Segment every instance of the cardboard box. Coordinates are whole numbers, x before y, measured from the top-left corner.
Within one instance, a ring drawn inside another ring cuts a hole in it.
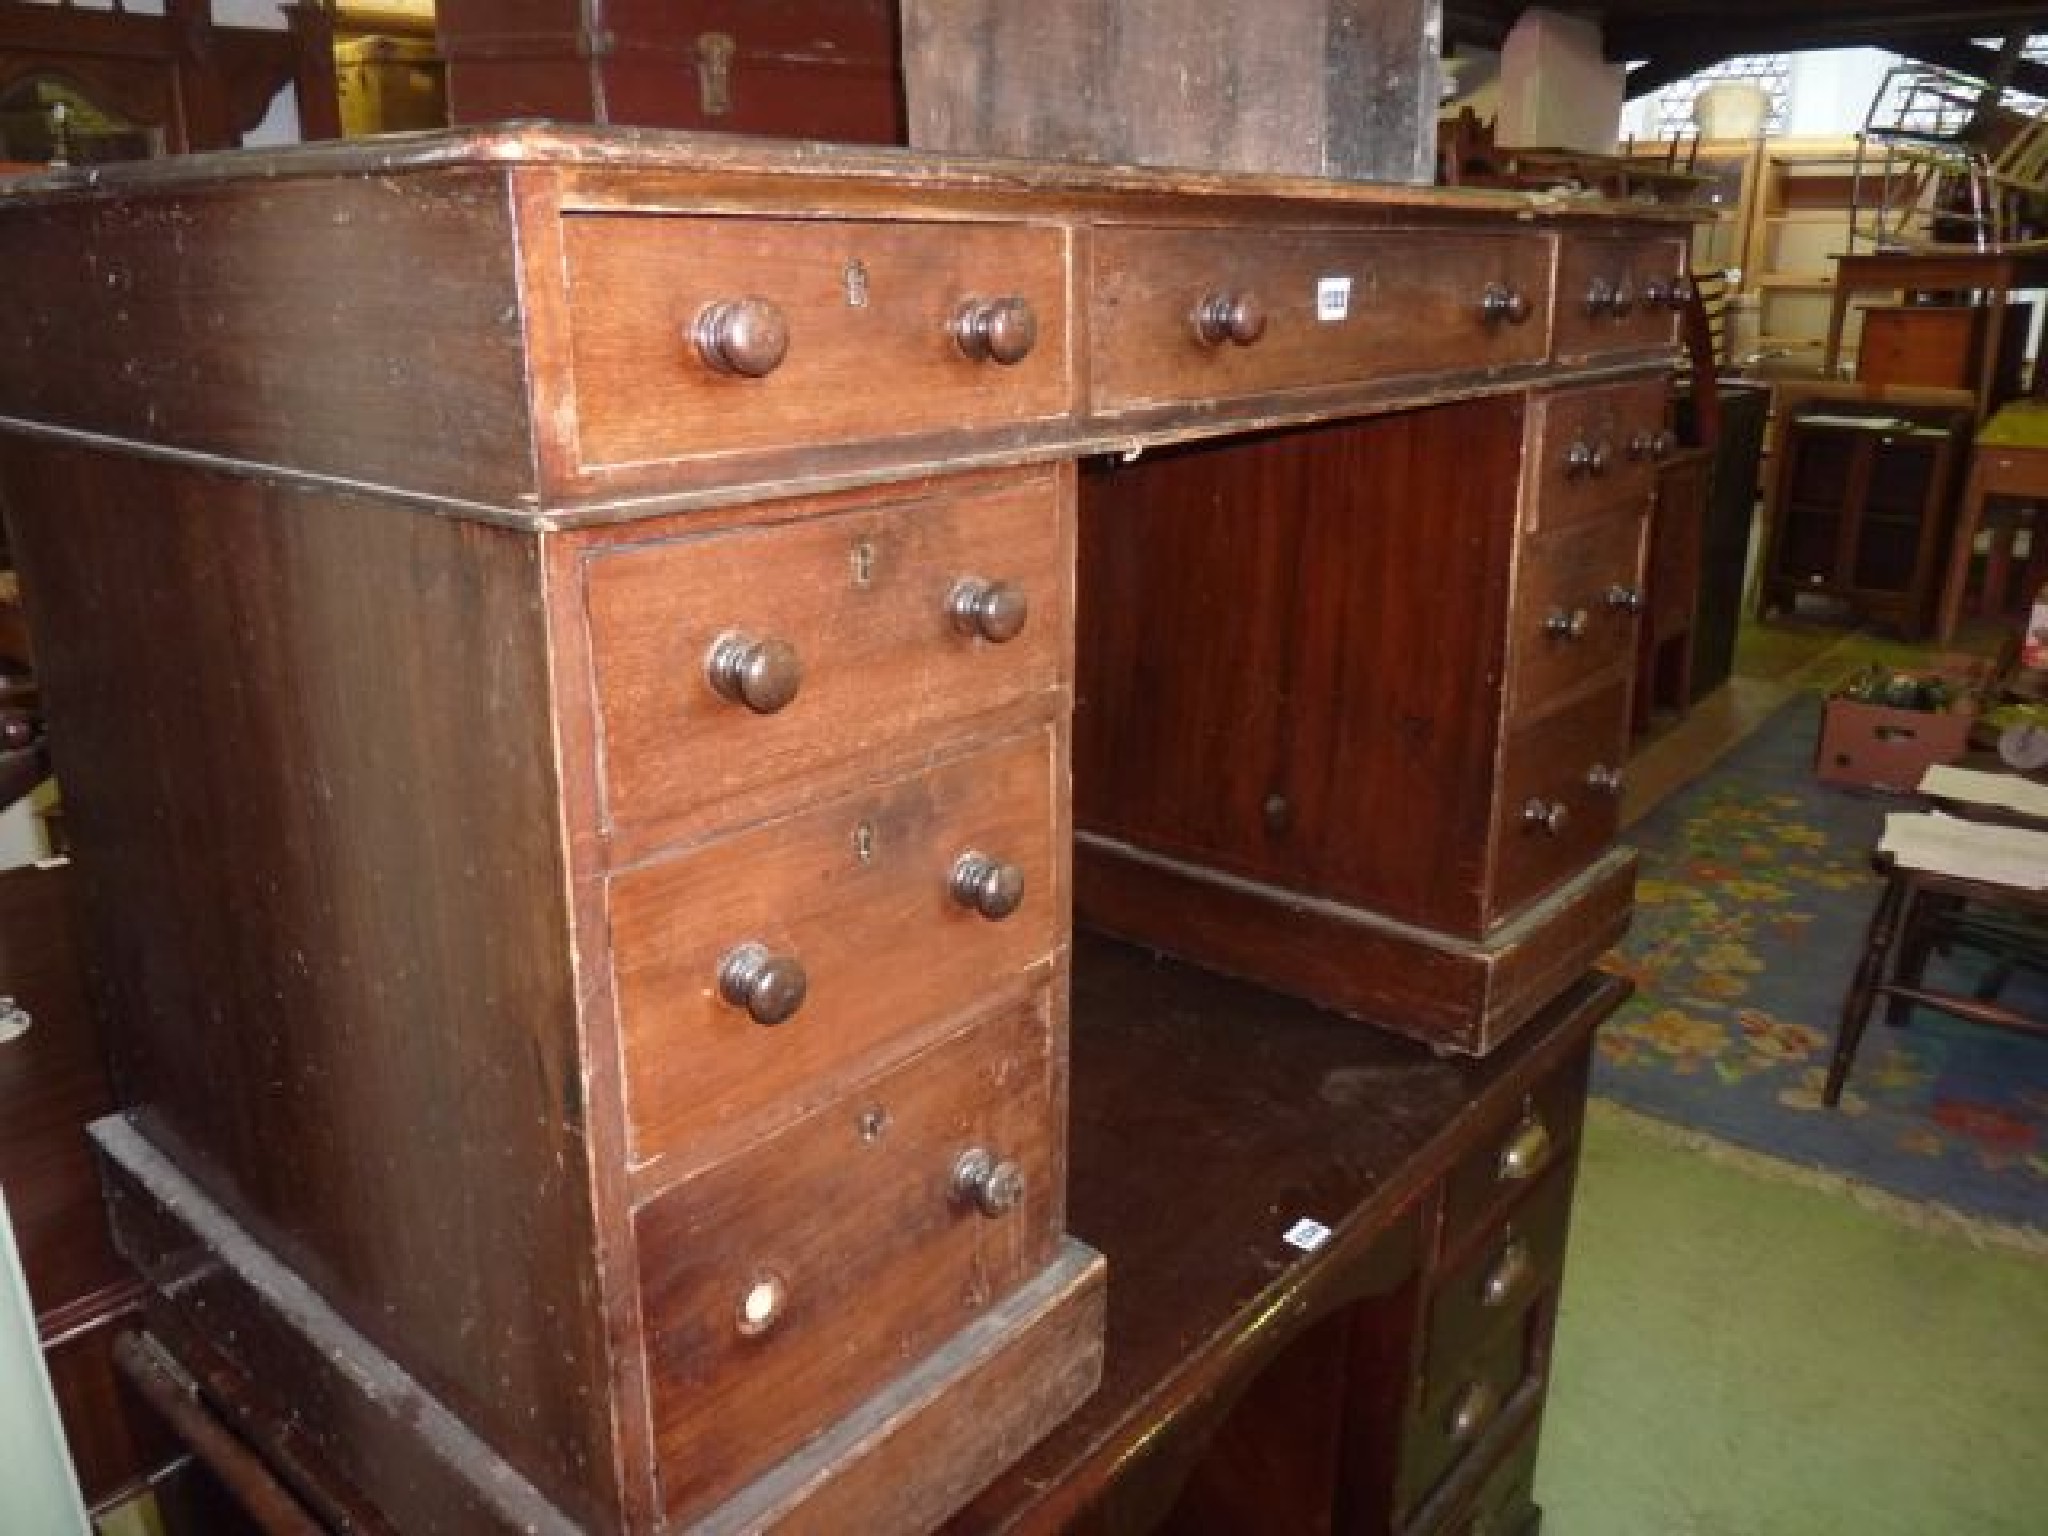
[[[1831,698],[1825,701],[1822,733],[1816,755],[1816,774],[1823,783],[1904,793],[1913,793],[1927,767],[1958,761],[1967,751],[1974,711],[1935,712],[1891,707],[1845,698]]]

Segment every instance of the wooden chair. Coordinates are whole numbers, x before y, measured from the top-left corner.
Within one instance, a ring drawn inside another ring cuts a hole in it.
[[[1982,1025],[2048,1037],[2048,1020],[2001,1000],[2004,980],[2016,967],[2048,973],[2048,830],[2027,818],[2004,829],[2006,844],[2037,850],[2038,886],[2017,878],[1941,868],[1923,854],[1880,852],[1875,863],[1886,881],[1868,929],[1864,949],[1845,999],[1822,1097],[1826,1106],[1837,1107],[1870,1015],[1880,997],[1888,1002],[1888,1023],[1902,1025],[1913,1005],[1925,1006]],[[1928,963],[1936,953],[1961,948],[1977,949],[1991,962],[1985,978],[1965,992],[1927,980]],[[1887,818],[1887,842],[1896,823],[1927,824],[1936,819],[1930,811]]]

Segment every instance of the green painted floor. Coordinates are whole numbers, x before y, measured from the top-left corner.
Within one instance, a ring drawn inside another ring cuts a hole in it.
[[[1537,1487],[1546,1536],[2033,1536],[2048,1532],[2048,1260],[1924,1233],[1834,1193],[1771,1180],[1659,1140],[1597,1103],[1588,1127]]]

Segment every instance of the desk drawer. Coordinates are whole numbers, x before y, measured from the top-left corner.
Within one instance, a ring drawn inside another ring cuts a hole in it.
[[[668,1190],[634,1217],[661,1501],[678,1527],[886,1385],[1051,1261],[1062,1216],[1051,998],[1042,991],[874,1079],[753,1150]],[[991,1215],[956,1186],[956,1170],[966,1153],[989,1152],[1015,1205]]]
[[[1503,1114],[1474,1140],[1473,1146],[1446,1178],[1440,1252],[1442,1264],[1459,1264],[1479,1235],[1497,1228],[1506,1208],[1530,1192],[1549,1171],[1569,1164],[1582,1125],[1590,1048],[1574,1055],[1534,1085],[1521,1104]]]
[[[1460,1361],[1483,1347],[1492,1333],[1526,1310],[1538,1295],[1556,1290],[1563,1270],[1574,1186],[1572,1158],[1560,1158],[1540,1177],[1535,1188],[1453,1266],[1439,1274],[1430,1304],[1424,1379],[1431,1391],[1454,1375]]]
[[[610,901],[632,1156],[640,1164],[673,1154],[697,1164],[696,1140],[712,1146],[767,1116],[786,1117],[833,1093],[875,1060],[1053,954],[1065,929],[1065,829],[1056,812],[1059,757],[1055,731],[1049,728],[612,878]],[[967,904],[977,896],[966,873],[955,895],[956,870],[977,857],[989,916]],[[802,988],[791,1010],[788,986]]]
[[[1519,560],[1512,611],[1508,708],[1511,729],[1604,672],[1633,666],[1643,586],[1643,549],[1648,505],[1616,507],[1610,517],[1526,538]]]
[[[602,742],[602,787],[615,860],[631,860],[664,843],[766,813],[796,782],[837,767],[903,755],[948,726],[1037,697],[1056,710],[1067,682],[1072,579],[1069,513],[1059,479],[1044,472],[888,501],[808,520],[611,549],[589,558],[585,581]],[[721,641],[766,658],[756,683],[795,682],[788,700],[729,698],[712,681]],[[999,591],[1021,627],[1006,641],[993,642],[952,610],[962,596]]]
[[[578,457],[586,468],[803,449],[816,445],[998,426],[1063,415],[1071,405],[1066,234],[1059,230],[985,225],[586,213],[563,219]],[[988,356],[990,339],[1004,356],[1029,343],[1013,363]]]
[[[1537,396],[1527,427],[1531,472],[1525,472],[1529,498],[1524,515],[1529,527],[1541,530],[1604,517],[1619,504],[1646,511],[1660,454],[1668,452],[1676,441],[1665,435],[1667,382],[1662,375],[1625,383],[1555,391]]]
[[[1628,679],[1624,677],[1514,734],[1504,752],[1496,802],[1489,913],[1496,918],[1576,874],[1609,846],[1617,832],[1622,770],[1626,760]]]
[[[1675,349],[1681,305],[1672,296],[1688,266],[1683,236],[1627,237],[1566,236],[1561,243],[1556,304],[1556,354],[1560,361],[1606,353]]]
[[[1098,231],[1092,253],[1092,411],[1109,414],[1184,401],[1252,396],[1291,389],[1354,383],[1436,371],[1477,370],[1540,362],[1546,346],[1550,242],[1546,236],[1404,231],[1122,229]],[[1239,300],[1263,315],[1263,331],[1253,341],[1203,340],[1197,325],[1206,305],[1224,315]],[[1489,316],[1483,306],[1490,287],[1519,296],[1521,320]]]
[[[1425,1398],[1409,1419],[1403,1438],[1397,1503],[1405,1518],[1412,1515],[1429,1494],[1455,1472],[1468,1456],[1485,1457],[1490,1446],[1501,1444],[1503,1430],[1524,1411],[1526,1403],[1541,1389],[1541,1361],[1537,1335],[1545,1327],[1547,1296],[1517,1314],[1515,1325],[1500,1332],[1486,1347],[1466,1357],[1443,1382],[1430,1382]]]

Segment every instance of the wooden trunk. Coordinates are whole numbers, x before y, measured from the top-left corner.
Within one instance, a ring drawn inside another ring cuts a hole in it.
[[[902,143],[904,130],[896,6],[890,0],[439,0],[434,10],[440,53],[447,67],[449,121],[460,125],[522,118],[749,133],[850,142]]]
[[[1441,0],[1272,0],[1252,8],[1216,0],[1055,0],[1021,7],[1009,0],[903,0],[903,51],[911,144],[940,151],[1416,183],[1433,180],[1441,30]]]

